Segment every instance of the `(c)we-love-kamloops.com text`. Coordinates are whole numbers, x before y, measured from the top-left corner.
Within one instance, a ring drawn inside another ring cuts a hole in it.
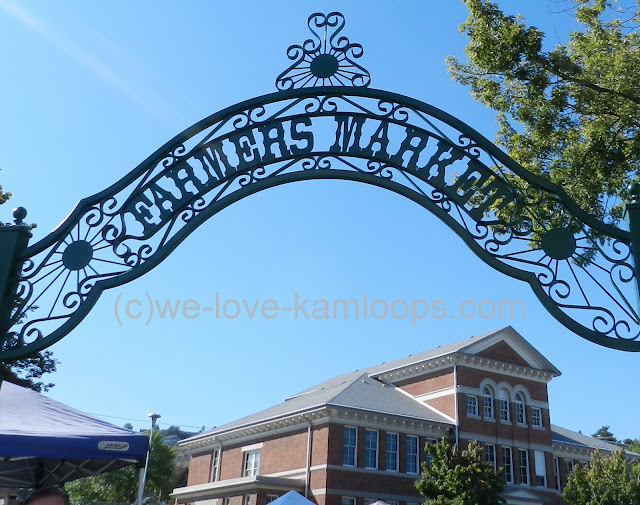
[[[523,300],[493,300],[489,299],[477,300],[467,299],[455,304],[455,309],[449,309],[445,300],[439,299],[428,300],[419,298],[387,300],[380,297],[372,297],[365,293],[360,297],[350,298],[305,298],[296,291],[289,303],[270,298],[254,298],[250,299],[226,298],[216,291],[213,304],[203,304],[194,299],[153,298],[148,292],[142,297],[125,298],[122,292],[118,294],[114,306],[114,314],[118,323],[122,326],[126,320],[141,320],[147,326],[154,320],[173,320],[179,318],[194,320],[202,316],[210,315],[217,319],[258,318],[270,320],[285,316],[291,317],[296,320],[324,320],[337,319],[352,320],[383,319],[390,318],[410,321],[413,326],[419,321],[430,317],[434,319],[455,318],[471,319],[477,317],[484,319],[498,318],[503,319],[525,319],[525,306]]]

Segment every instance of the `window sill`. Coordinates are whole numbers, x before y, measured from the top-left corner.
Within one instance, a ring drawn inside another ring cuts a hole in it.
[[[481,419],[480,416],[466,413],[468,418],[480,420]]]
[[[517,423],[516,422],[516,426],[524,428],[527,428],[528,426],[527,424]]]
[[[484,421],[491,422],[495,423],[496,422],[495,418],[484,418]]]
[[[512,425],[511,421],[509,420],[500,420],[501,424],[508,425]]]
[[[544,426],[534,425],[532,425],[533,430],[534,429],[543,431],[545,429]]]

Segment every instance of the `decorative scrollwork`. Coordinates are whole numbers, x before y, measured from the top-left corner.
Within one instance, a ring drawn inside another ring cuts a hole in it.
[[[214,115],[182,133],[106,192],[84,200],[53,234],[26,250],[16,297],[12,331],[0,341],[0,359],[10,359],[42,350],[78,325],[103,290],[131,281],[157,265],[201,223],[235,201],[270,187],[301,180],[338,179],[369,183],[403,195],[432,212],[459,235],[480,258],[500,272],[528,282],[549,311],[568,328],[590,340],[609,347],[640,352],[640,320],[635,303],[635,275],[628,232],[606,225],[585,214],[557,187],[526,172],[476,131],[427,104],[391,93],[372,89],[323,87],[279,92],[248,101]],[[316,23],[333,26],[329,15]]]
[[[363,56],[363,47],[359,44],[351,43],[347,37],[339,35],[345,25],[344,16],[338,12],[333,12],[327,15],[316,13],[310,16],[307,23],[314,38],[305,40],[302,45],[293,45],[288,48],[287,55],[294,63],[276,78],[276,87],[280,90],[287,90],[305,87],[326,86],[346,86],[365,87],[369,86],[371,80],[369,72],[353,60]]]

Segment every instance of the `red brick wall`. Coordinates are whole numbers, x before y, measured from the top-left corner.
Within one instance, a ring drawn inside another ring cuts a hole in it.
[[[452,367],[429,374],[420,376],[416,378],[403,380],[395,383],[396,386],[400,387],[409,393],[415,396],[432,392],[447,388],[453,386],[453,372]]]
[[[210,481],[210,477],[212,458],[212,453],[208,453],[200,455],[193,456],[190,461],[187,482],[187,486],[198,484],[206,483]]]
[[[506,342],[502,341],[480,352],[476,353],[477,356],[485,357],[508,363],[518,364],[529,367],[530,365],[511,347]]]
[[[262,475],[300,468],[306,468],[307,444],[307,429],[303,431],[285,435],[280,438],[273,438],[269,440],[265,440],[260,456],[260,466],[259,473]]]
[[[458,381],[459,385],[470,387],[479,388],[481,383],[485,379],[491,379],[497,383],[504,381],[512,386],[521,385],[526,388],[533,400],[548,402],[547,385],[543,383],[519,377],[514,377],[494,372],[461,366],[458,367]]]

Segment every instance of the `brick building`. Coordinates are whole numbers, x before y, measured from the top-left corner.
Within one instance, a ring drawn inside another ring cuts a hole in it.
[[[486,460],[505,470],[507,484],[505,496],[509,504],[561,504],[560,492],[573,465],[587,461],[595,446],[605,451],[616,450],[617,446],[552,425],[550,421],[547,385],[552,378],[560,375],[560,371],[510,326],[405,358],[336,377],[292,396],[276,406],[182,441],[181,446],[191,454],[187,486],[173,491],[178,504],[215,505],[264,505],[289,490],[295,490],[321,505],[366,505],[380,499],[392,505],[413,505],[422,502],[413,486],[425,457],[423,450],[425,444],[444,437],[464,445],[471,440],[480,441]]]

